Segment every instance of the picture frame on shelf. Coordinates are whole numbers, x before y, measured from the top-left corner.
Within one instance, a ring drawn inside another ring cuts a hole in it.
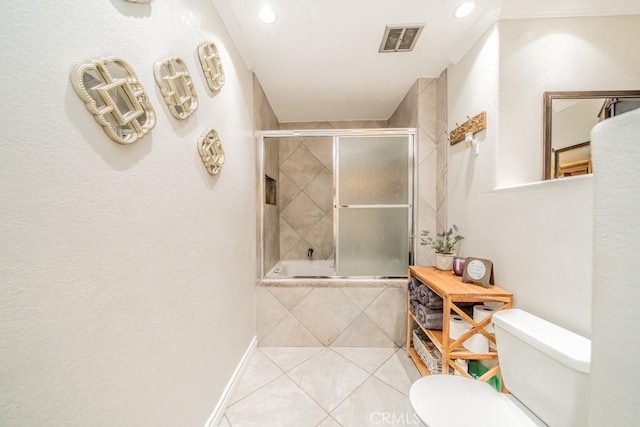
[[[462,277],[462,282],[480,285],[486,288],[490,285],[494,285],[493,265],[492,261],[485,259],[470,257],[465,258],[465,265]]]

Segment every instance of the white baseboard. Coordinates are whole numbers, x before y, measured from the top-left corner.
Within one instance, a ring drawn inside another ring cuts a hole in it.
[[[254,336],[233,374],[226,386],[217,404],[204,427],[217,427],[222,420],[229,401],[233,393],[247,366],[247,363],[252,353],[257,346],[257,336]]]

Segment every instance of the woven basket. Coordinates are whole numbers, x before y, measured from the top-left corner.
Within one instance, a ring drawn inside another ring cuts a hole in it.
[[[423,332],[422,330],[417,329],[412,331],[413,339],[413,346],[421,359],[425,364],[431,374],[442,374],[442,354]],[[451,367],[448,372],[453,373],[453,369]]]

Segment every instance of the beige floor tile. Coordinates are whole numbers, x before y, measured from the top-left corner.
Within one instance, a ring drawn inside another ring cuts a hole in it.
[[[250,394],[272,381],[285,373],[277,366],[259,349],[255,349],[249,360],[246,368],[230,400],[231,405]]]
[[[331,349],[363,369],[371,373],[375,371],[394,354],[397,352],[396,348],[379,348],[357,347],[333,347]]]
[[[396,353],[385,362],[380,368],[375,371],[374,376],[375,376],[402,393],[408,396],[409,389],[413,383],[421,377],[421,376],[411,358],[407,356],[405,349],[399,349]]]
[[[232,427],[315,427],[329,415],[291,380],[285,375],[265,386],[228,408],[226,415]]]
[[[274,362],[281,369],[286,372],[294,368],[318,353],[325,348],[323,347],[261,347],[262,352]]]
[[[369,373],[329,349],[325,349],[294,369],[288,372],[289,377],[293,379],[301,388],[327,411],[331,411],[369,377]]]
[[[375,377],[371,377],[353,393],[332,412],[331,416],[344,426],[355,427],[369,427],[377,425],[392,426],[416,426],[419,421],[411,408],[408,397],[393,388]]]
[[[326,417],[320,424],[319,423],[317,427],[344,427],[334,419],[331,417]]]

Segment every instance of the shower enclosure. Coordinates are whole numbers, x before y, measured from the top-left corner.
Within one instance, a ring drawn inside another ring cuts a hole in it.
[[[414,129],[367,129],[363,130],[325,130],[267,131],[259,133],[258,158],[260,185],[260,208],[262,274],[264,278],[338,277],[343,278],[388,278],[405,277],[413,256]]]

